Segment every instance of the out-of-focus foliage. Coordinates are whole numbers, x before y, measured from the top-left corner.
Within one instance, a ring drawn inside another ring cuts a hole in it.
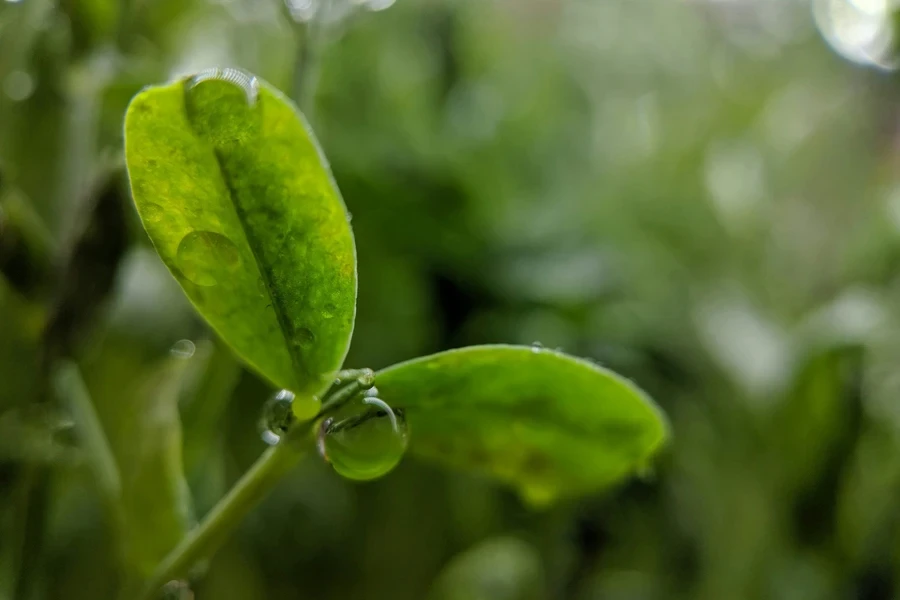
[[[349,365],[378,368],[427,352],[479,342],[541,342],[603,363],[639,382],[670,415],[674,444],[653,475],[614,491],[538,513],[523,507],[515,496],[478,477],[440,471],[408,458],[388,478],[363,486],[342,481],[323,463],[308,460],[259,508],[214,560],[195,591],[197,598],[420,598],[496,584],[507,597],[598,599],[894,598],[900,588],[900,381],[895,372],[900,356],[900,193],[897,92],[881,21],[864,20],[881,3],[839,0],[805,1],[526,0],[400,0],[387,11],[358,11],[326,30],[313,121],[352,216],[359,257],[359,310]],[[132,2],[0,1],[0,205],[27,206],[32,232],[58,254],[47,269],[66,264],[95,198],[89,191],[120,148],[125,105],[143,85],[219,65],[245,68],[290,90],[298,35],[284,6],[260,0]],[[55,304],[0,280],[0,598],[110,598],[119,550],[67,416],[51,408],[43,361],[43,330]],[[187,474],[199,516],[263,449],[254,426],[269,389],[234,362],[205,329],[136,226],[136,214],[123,198],[128,248],[116,261],[114,289],[95,298],[100,317],[73,347],[102,422],[115,432],[121,406],[181,338],[198,343],[180,398]],[[506,575],[493,584],[483,570],[492,563]]]

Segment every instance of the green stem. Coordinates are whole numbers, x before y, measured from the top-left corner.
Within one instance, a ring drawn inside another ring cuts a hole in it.
[[[85,450],[99,489],[109,507],[118,507],[121,495],[121,479],[118,466],[86,386],[76,364],[72,361],[62,360],[53,374],[52,379],[57,396],[67,402],[72,413],[78,435]]]
[[[310,425],[304,422],[290,431],[280,443],[268,449],[217,504],[213,507],[200,524],[183,539],[159,565],[139,596],[140,600],[151,600],[167,582],[185,577],[193,566],[199,561],[208,558],[224,541],[243,519],[276,485],[299,461],[306,452],[308,445],[303,443],[305,435],[309,430]]]
[[[370,369],[340,371],[338,375],[338,383],[325,395],[318,417],[322,417],[331,412],[335,411],[349,401],[358,394],[372,388],[375,381],[375,373]]]
[[[298,44],[292,87],[292,97],[309,121],[312,121],[315,91],[318,83],[322,49],[325,43],[325,36],[327,27],[326,20],[327,13],[331,9],[329,1],[321,2],[316,12],[310,20],[302,26],[302,36]]]

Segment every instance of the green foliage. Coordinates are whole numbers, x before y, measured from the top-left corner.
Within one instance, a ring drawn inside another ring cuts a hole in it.
[[[222,77],[245,77],[234,82],[207,75],[144,91],[133,99],[126,117],[126,157],[135,203],[154,246],[193,304],[216,331],[251,366],[280,387],[311,395],[320,393],[344,359],[352,332],[356,297],[355,249],[344,205],[312,135],[293,105],[269,86],[230,69]]]
[[[294,106],[252,75],[226,68],[142,92],[131,102],[126,120],[126,157],[136,205],[156,249],[198,310],[247,362],[281,388],[317,394],[340,366],[352,328],[355,309],[355,261],[352,238],[341,199],[309,130]],[[390,405],[412,420],[417,455],[484,473],[518,487],[531,502],[546,503],[560,495],[582,493],[612,485],[647,462],[666,437],[661,415],[636,387],[592,364],[543,349],[495,346],[465,349],[416,360],[385,370],[377,379]],[[381,431],[384,419],[368,419],[359,424],[333,423],[324,446],[337,471],[353,479],[372,479],[396,466],[406,446],[405,432]]]
[[[376,384],[382,398],[405,413],[411,432],[411,452],[433,461],[482,473],[517,487],[528,500],[541,504],[562,496],[588,492],[609,486],[647,465],[668,434],[661,412],[634,384],[602,367],[546,348],[495,345],[464,348],[417,359],[388,368],[377,375]]]
[[[280,0],[168,0],[137,2],[26,0],[0,3],[0,208],[0,384],[0,599],[91,600],[116,597],[123,565],[121,540],[98,489],[93,447],[82,435],[82,418],[48,394],[47,325],[58,316],[113,451],[120,445],[142,382],[153,377],[178,339],[195,341],[198,367],[213,346],[215,359],[186,373],[180,401],[186,474],[200,523],[266,447],[253,427],[276,387],[221,343],[151,248],[125,189],[97,203],[106,158],[121,159],[125,107],[144,86],[227,64],[256,73],[280,90],[296,89],[295,64],[320,57],[319,83],[304,106],[346,201],[358,250],[359,292],[354,337],[345,364],[378,368],[443,350],[502,341],[526,346],[535,340],[592,359],[638,383],[665,408],[673,436],[652,477],[628,480],[537,511],[527,510],[508,486],[470,467],[444,469],[416,451],[422,427],[410,426],[408,455],[384,479],[357,486],[314,457],[293,468],[188,585],[197,598],[331,598],[418,600],[440,592],[499,592],[490,572],[524,554],[539,598],[672,600],[889,598],[900,589],[900,382],[895,369],[900,360],[900,172],[897,168],[897,74],[844,61],[832,47],[864,42],[855,60],[875,59],[889,42],[872,17],[883,3],[842,0],[814,2],[573,0],[399,0],[387,11],[370,13],[351,0],[331,0],[338,15],[319,34],[327,43],[297,60],[306,32]],[[472,577],[445,577],[468,554]],[[121,240],[123,254],[89,251]]]

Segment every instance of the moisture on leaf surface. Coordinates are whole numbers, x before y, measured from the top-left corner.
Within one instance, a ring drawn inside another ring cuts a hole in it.
[[[277,91],[249,74],[232,69],[214,69],[190,79],[142,91],[133,99],[126,116],[126,158],[135,204],[156,250],[195,306],[217,332],[247,363],[280,387],[304,394],[319,393],[342,363],[352,334],[356,297],[356,268],[354,243],[342,199],[310,129],[296,108]]]
[[[526,499],[539,504],[564,496],[588,492],[608,486],[644,467],[667,438],[667,425],[659,408],[631,382],[597,365],[554,351],[530,347],[495,345],[452,350],[393,366],[376,375],[381,398],[404,412],[410,428],[409,451],[418,456],[456,467],[477,471],[518,487]]]

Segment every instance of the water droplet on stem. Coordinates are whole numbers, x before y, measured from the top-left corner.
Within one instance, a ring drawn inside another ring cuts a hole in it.
[[[293,406],[295,395],[288,390],[280,390],[264,403],[260,423],[260,433],[263,440],[270,445],[277,444],[290,427],[294,421]]]
[[[317,416],[322,407],[321,400],[316,396],[305,396],[295,399],[292,405],[293,414],[298,421],[307,421],[312,419]]]

